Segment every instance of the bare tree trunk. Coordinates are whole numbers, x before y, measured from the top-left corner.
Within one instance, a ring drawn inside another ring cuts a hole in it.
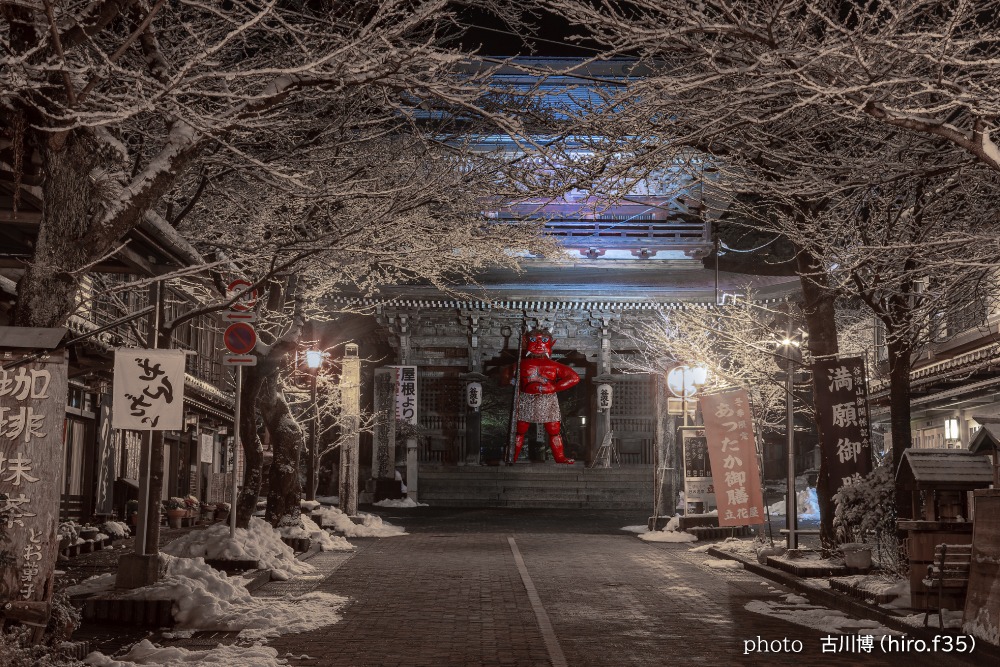
[[[89,176],[98,163],[95,147],[78,133],[69,133],[66,144],[60,149],[44,146],[42,150],[45,171],[43,211],[32,259],[19,282],[14,321],[16,326],[56,327],[62,325],[72,312],[79,278],[71,272],[88,265],[93,248],[86,240],[88,222],[93,212],[94,187]]]
[[[817,258],[807,251],[801,249],[796,256],[804,300],[804,312],[809,333],[808,346],[813,358],[832,356],[839,352],[835,314],[834,293],[829,289],[827,275]],[[817,496],[821,518],[820,527],[821,544],[826,548],[835,544],[835,535],[833,527],[834,508],[833,495],[834,490],[830,478],[830,468],[832,457],[836,456],[824,439],[820,422],[816,420],[820,453],[820,465],[817,483]],[[817,396],[816,383],[820,380],[813,374],[813,397]]]
[[[894,335],[887,330],[887,343],[890,385],[890,414],[893,466],[894,474],[898,470],[903,454],[911,445],[911,434],[910,375],[912,346],[905,336]],[[912,518],[910,495],[896,488],[896,507],[898,519]]]
[[[298,526],[300,522],[300,502],[302,491],[299,470],[300,453],[304,444],[304,432],[293,416],[275,380],[266,384],[261,396],[260,407],[263,419],[271,438],[273,458],[269,474],[269,482],[266,520],[276,527],[287,526]]]
[[[236,526],[242,528],[247,528],[251,517],[255,511],[262,484],[263,449],[256,427],[256,406],[264,384],[268,379],[262,372],[263,366],[249,366],[244,369],[244,378],[241,399],[242,403],[240,431],[240,439],[244,457],[244,472],[243,485],[238,497],[237,506],[232,510],[236,512]]]

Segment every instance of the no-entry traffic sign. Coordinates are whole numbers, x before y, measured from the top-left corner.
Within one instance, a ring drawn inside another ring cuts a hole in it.
[[[228,327],[224,333],[224,343],[227,349],[232,353],[238,355],[244,355],[253,350],[257,340],[256,332],[252,326],[245,322],[235,322]]]
[[[232,281],[228,286],[228,291],[230,295],[241,294],[239,300],[232,304],[231,308],[236,311],[250,311],[254,309],[257,302],[258,294],[256,289],[249,289],[253,286],[249,281],[242,279],[238,279]]]

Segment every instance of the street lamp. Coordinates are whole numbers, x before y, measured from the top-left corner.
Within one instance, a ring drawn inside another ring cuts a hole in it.
[[[682,406],[682,426],[680,430],[681,452],[684,494],[683,515],[688,516],[689,492],[685,434],[688,423],[688,399],[696,394],[700,388],[707,383],[708,375],[708,368],[702,364],[682,365],[673,368],[667,375],[667,385],[673,396],[681,398]],[[662,498],[663,496],[662,482],[666,479],[664,474],[658,487]]]
[[[309,449],[307,461],[306,482],[306,500],[314,501],[318,482],[317,423],[319,419],[319,410],[317,402],[317,375],[323,361],[324,353],[320,350],[310,349],[305,352],[306,364],[310,371],[310,393],[313,415],[309,422]]]
[[[786,516],[787,548],[796,549],[798,544],[797,503],[795,484],[794,398],[793,391],[795,364],[801,361],[801,345],[807,334],[800,330],[792,333],[789,329],[783,339],[779,341],[778,346],[782,351],[779,355],[784,364],[786,387],[786,427],[787,449]]]

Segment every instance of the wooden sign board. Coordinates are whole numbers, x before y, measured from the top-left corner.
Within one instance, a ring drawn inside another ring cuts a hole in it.
[[[972,555],[966,601],[963,617],[965,631],[970,632],[983,639],[992,636],[993,642],[1000,632],[1000,489],[984,489],[974,491],[975,507]]]
[[[231,502],[232,473],[211,473],[206,494],[208,503]]]
[[[62,480],[62,446],[67,395],[67,364],[64,356],[58,354],[43,361],[32,361],[0,372],[0,530],[0,552],[12,561],[11,567],[0,568],[0,602],[45,602],[51,597],[54,567],[58,553],[59,504]]]

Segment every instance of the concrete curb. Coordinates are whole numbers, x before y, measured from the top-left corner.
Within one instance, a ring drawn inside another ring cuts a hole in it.
[[[801,577],[721,550],[715,547],[708,547],[707,553],[717,558],[735,560],[743,564],[745,569],[760,576],[793,589],[801,593],[810,595],[813,601],[826,606],[860,618],[876,621],[889,628],[903,632],[908,635],[929,642],[938,634],[933,629],[908,624],[898,615],[878,607],[874,607],[832,590],[813,587],[805,584]],[[964,654],[968,657],[985,656],[1000,662],[1000,648],[976,637],[974,655]]]

